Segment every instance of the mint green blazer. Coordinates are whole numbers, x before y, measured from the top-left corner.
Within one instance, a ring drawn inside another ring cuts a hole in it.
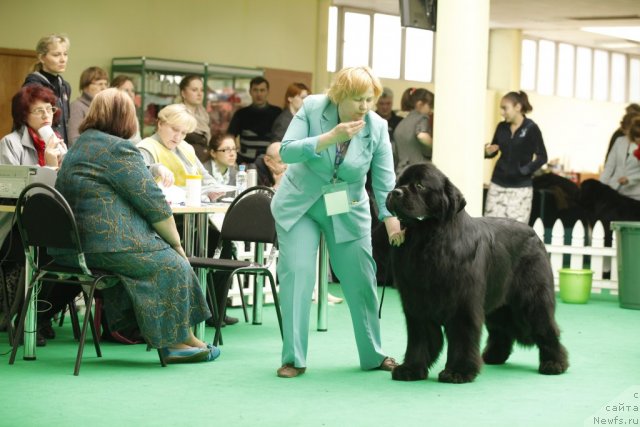
[[[336,150],[333,146],[319,153],[315,152],[319,135],[331,131],[338,123],[338,114],[337,105],[331,102],[326,95],[312,95],[305,98],[303,106],[294,117],[283,139],[280,153],[283,161],[289,165],[272,201],[271,208],[278,225],[287,231],[301,218],[322,195],[322,187],[331,182],[334,170]],[[364,118],[365,126],[351,141],[345,159],[338,169],[338,180],[348,183],[348,196],[351,203],[351,212],[332,216],[332,224],[337,244],[358,239],[371,233],[371,220],[368,196],[365,189],[366,175],[370,169],[372,173],[372,186],[381,220],[392,215],[385,206],[387,194],[394,188],[395,178],[392,151],[387,128],[387,122],[371,110]]]

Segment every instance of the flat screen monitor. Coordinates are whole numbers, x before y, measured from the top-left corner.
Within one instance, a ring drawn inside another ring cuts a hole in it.
[[[437,0],[399,0],[400,4],[400,9],[401,25],[404,27],[410,27],[424,29],[436,32],[436,22]]]

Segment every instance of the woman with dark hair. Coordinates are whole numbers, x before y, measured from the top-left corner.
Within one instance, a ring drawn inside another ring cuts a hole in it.
[[[68,53],[70,42],[67,36],[60,34],[52,34],[42,37],[37,43],[36,50],[38,61],[34,67],[34,72],[30,73],[26,78],[23,86],[37,84],[51,89],[57,98],[56,107],[60,109],[60,113],[57,124],[55,128],[65,142],[69,142],[67,127],[70,114],[70,104],[71,88],[68,82],[63,79],[61,75],[66,69],[68,58]]]
[[[186,135],[184,140],[193,147],[199,160],[204,163],[209,159],[208,150],[208,144],[211,138],[210,122],[210,118],[203,104],[204,91],[202,77],[195,75],[187,75],[181,81],[179,85],[182,102],[190,113],[195,117],[197,122],[195,130]]]
[[[92,100],[95,95],[108,87],[108,77],[106,71],[99,67],[93,67],[86,68],[82,73],[80,79],[80,85],[81,95],[70,104],[70,114],[68,126],[69,142],[70,146],[79,138],[79,127],[87,113]]]
[[[303,83],[296,83],[289,84],[285,94],[283,110],[275,120],[273,124],[271,132],[273,141],[281,142],[287,129],[294,116],[300,108],[304,99],[309,95],[309,88]]]
[[[58,169],[67,150],[60,134],[52,131],[60,120],[61,112],[56,106],[57,99],[52,90],[40,85],[28,85],[19,90],[12,99],[13,131],[0,140],[0,164],[11,165],[34,165],[45,166]],[[41,294],[41,300],[38,309],[38,330],[37,345],[42,346],[46,344],[46,338],[53,338],[56,334],[50,326],[50,318],[79,292],[71,286],[53,294],[51,284],[45,281]],[[21,251],[15,249],[17,244],[22,247],[15,228],[13,239],[5,239],[13,225],[12,214],[0,213],[0,243],[4,243],[2,253],[5,254],[10,245],[14,247],[11,252],[18,255],[11,265],[5,264],[4,269],[8,289],[17,289],[18,274],[13,274],[20,270],[24,263]]]
[[[118,89],[124,92],[133,100],[135,105],[135,86],[133,80],[129,76],[125,75],[118,75],[111,80],[110,87]],[[136,133],[129,139],[133,142],[136,143],[141,141],[141,136],[139,123],[136,128]]]
[[[66,198],[76,216],[82,245],[88,266],[111,271],[119,277],[119,283],[102,291],[111,331],[117,331],[137,324],[143,337],[153,348],[161,348],[168,362],[193,362],[214,360],[219,354],[219,350],[201,341],[192,334],[192,325],[203,321],[210,316],[199,282],[185,255],[171,210],[135,145],[129,139],[136,131],[135,107],[130,97],[118,89],[110,88],[96,95],[80,128],[81,135],[67,155],[57,177],[56,187]],[[75,257],[68,256],[60,249],[51,254],[62,264],[74,265]]]
[[[237,150],[234,136],[229,134],[222,134],[210,140],[209,149],[210,159],[203,164],[205,168],[218,184],[229,185],[235,186]]]
[[[547,154],[541,132],[537,124],[524,115],[533,110],[525,91],[510,92],[503,96],[500,106],[502,116],[505,120],[498,124],[492,142],[485,146],[485,158],[494,158],[500,151],[501,155],[495,166],[485,203],[485,216],[511,218],[528,224],[531,211],[533,195],[532,175],[547,162]]]
[[[422,88],[409,88],[403,93],[401,101],[401,107],[403,111],[408,111],[409,113],[396,127],[394,131],[393,138],[395,142],[396,156],[396,173],[411,164],[419,163],[432,158],[432,129],[430,117],[433,113],[434,103],[434,94],[429,90]]]

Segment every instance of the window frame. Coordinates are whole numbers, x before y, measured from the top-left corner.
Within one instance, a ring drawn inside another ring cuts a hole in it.
[[[336,56],[335,60],[336,70],[339,70],[343,68],[345,19],[346,13],[353,13],[369,15],[370,19],[369,40],[369,49],[367,66],[372,67],[373,63],[375,20],[375,15],[378,14],[400,17],[399,15],[374,10],[362,9],[349,6],[341,6],[333,5],[329,8],[336,8],[337,12],[336,37]],[[406,27],[401,27],[401,33],[399,50],[400,50],[400,78],[382,77],[391,80],[406,80],[405,76],[406,72],[405,68],[406,54]],[[420,81],[426,84],[435,82],[435,54],[436,32],[433,35],[433,42],[431,56],[431,61],[430,80]],[[330,69],[326,71],[332,72]]]

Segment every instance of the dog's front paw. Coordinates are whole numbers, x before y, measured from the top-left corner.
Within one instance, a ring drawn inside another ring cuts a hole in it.
[[[565,359],[560,361],[545,361],[540,363],[539,368],[539,373],[546,375],[556,375],[564,373],[568,368],[568,363]]]
[[[414,366],[409,366],[405,364],[401,364],[394,368],[392,372],[392,379],[399,381],[410,381],[425,380],[427,377],[427,372],[426,368],[417,368]]]
[[[455,372],[449,369],[445,369],[440,372],[438,378],[439,382],[459,384],[471,382],[474,380],[478,373],[465,373]]]

